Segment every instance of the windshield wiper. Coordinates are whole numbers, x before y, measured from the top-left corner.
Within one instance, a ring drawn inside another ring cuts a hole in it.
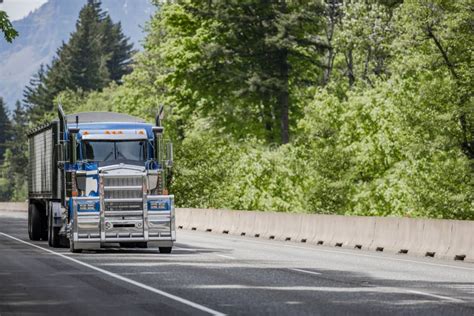
[[[103,161],[107,161],[114,152],[112,150],[103,160]]]

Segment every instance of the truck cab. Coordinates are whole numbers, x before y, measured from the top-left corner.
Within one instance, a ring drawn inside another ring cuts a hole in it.
[[[165,144],[163,138],[164,129],[157,117],[155,126],[135,117],[123,114],[104,112],[90,112],[65,115],[60,107],[58,114],[59,120],[30,133],[30,167],[33,174],[30,178],[29,217],[29,231],[31,239],[46,238],[53,247],[68,243],[72,252],[117,245],[121,247],[158,247],[161,253],[170,253],[176,237],[175,232],[174,197],[168,193],[168,186],[171,176],[173,155],[171,143]],[[49,159],[51,168],[40,168]]]

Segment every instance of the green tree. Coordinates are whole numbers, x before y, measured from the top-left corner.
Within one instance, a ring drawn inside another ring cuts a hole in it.
[[[239,2],[214,1],[212,2],[190,1],[163,5],[151,25],[151,34],[148,40],[147,48],[160,54],[161,68],[170,70],[161,79],[165,84],[171,101],[177,104],[180,112],[187,111],[199,116],[212,117],[212,121],[222,127],[236,134],[237,138],[247,135],[263,135],[268,142],[289,143],[290,130],[299,112],[294,99],[301,87],[317,83],[321,68],[320,58],[325,45],[315,36],[323,25],[322,8],[317,2],[305,2],[305,6],[294,2],[249,1]]]
[[[71,35],[69,41],[60,47],[50,66],[42,66],[24,90],[24,101],[32,113],[32,118],[40,118],[46,112],[52,111],[54,98],[61,92],[68,89],[74,91],[80,90],[84,92],[97,90],[101,90],[112,81],[119,82],[122,76],[130,72],[131,57],[134,52],[128,38],[123,34],[120,24],[114,24],[106,13],[102,11],[100,1],[94,0],[88,0],[87,4],[81,9],[75,30]]]
[[[7,13],[4,11],[0,10],[0,31],[3,32],[5,40],[10,43],[12,42],[14,38],[18,36],[18,32],[14,29],[10,21],[9,20]]]
[[[2,160],[8,145],[8,143],[11,138],[11,123],[8,115],[8,111],[2,97],[0,97],[0,131],[1,129],[0,138],[0,161]]]

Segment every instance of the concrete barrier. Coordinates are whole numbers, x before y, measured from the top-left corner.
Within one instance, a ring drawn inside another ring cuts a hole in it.
[[[387,217],[369,217],[347,216],[312,214],[300,214],[269,212],[214,210],[177,209],[177,225],[189,229],[194,227],[198,230],[271,239],[310,243],[318,245],[332,246],[356,249],[366,249],[376,251],[469,261],[474,263],[474,221],[459,221],[428,219],[418,219]]]
[[[181,209],[176,209],[175,211],[175,215],[176,223],[180,223],[178,224],[181,225],[176,227],[181,229],[184,228],[189,229],[190,223],[191,223],[191,219],[192,209],[187,208],[183,208]]]
[[[334,235],[330,245],[354,249],[363,249],[367,250],[372,245],[374,237],[376,221],[375,217],[340,216],[338,217],[337,231]]]
[[[312,221],[314,224],[314,235],[309,237],[309,242],[314,243],[318,245],[330,245],[332,240],[334,239],[334,235],[337,228],[337,215],[333,217],[329,215],[317,215]]]
[[[474,221],[463,221],[428,219],[418,219],[387,217],[367,217],[309,214],[300,214],[269,212],[215,210],[209,209],[176,208],[176,226],[179,228],[246,236],[326,245],[331,246],[362,249],[398,253],[447,259],[474,262]],[[27,202],[2,202],[0,206],[0,211],[19,212],[27,212]]]
[[[453,225],[452,230],[453,232],[449,247],[447,252],[442,255],[447,259],[462,260],[467,261],[474,262],[474,226],[472,222],[468,221],[453,221]]]
[[[399,238],[399,218],[389,217],[380,217],[375,219],[374,233],[372,242],[369,246],[369,250],[391,252],[398,252],[398,249],[396,249],[396,245]]]
[[[26,202],[0,202],[0,210],[5,211],[10,211],[27,212],[28,210],[28,203]]]
[[[425,219],[424,222],[422,235],[417,246],[413,247],[413,249],[409,249],[409,252],[417,255],[431,257],[442,258],[446,258],[446,254],[448,251],[454,234],[458,234],[458,232],[453,232],[453,227],[454,221],[450,220],[445,220]]]
[[[425,253],[415,251],[420,247],[420,243],[423,238],[425,220],[421,219],[399,218],[398,221],[398,229],[394,249],[394,251],[403,254],[425,255]]]

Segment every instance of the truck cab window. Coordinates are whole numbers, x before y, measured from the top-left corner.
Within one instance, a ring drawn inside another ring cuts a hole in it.
[[[121,160],[141,161],[145,161],[146,157],[145,153],[146,145],[146,141],[82,141],[82,155],[83,160],[102,162],[108,161]]]

